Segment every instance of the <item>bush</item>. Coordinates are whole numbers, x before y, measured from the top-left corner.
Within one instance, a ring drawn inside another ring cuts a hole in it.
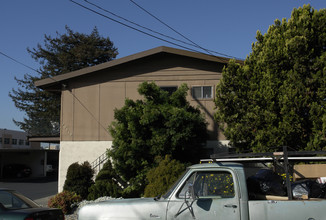
[[[63,213],[66,214],[70,213],[72,209],[72,205],[81,201],[82,200],[81,196],[77,195],[76,193],[67,191],[64,191],[50,198],[48,202],[48,206],[51,208],[58,208],[62,209]]]
[[[66,191],[74,192],[82,197],[82,199],[86,199],[88,194],[88,189],[95,183],[92,179],[94,174],[94,172],[89,163],[87,161],[80,165],[77,162],[70,165],[68,169],[66,178],[63,189]]]
[[[107,196],[109,196],[115,198],[119,197],[122,195],[122,191],[120,186],[118,185],[117,180],[118,178],[114,170],[110,161],[109,161],[105,163],[103,167],[98,174],[95,181],[95,184],[90,187],[89,190],[88,200],[94,200],[100,197]]]
[[[169,188],[178,178],[185,170],[186,169],[186,165],[176,160],[171,160],[169,155],[166,155],[163,161],[162,158],[158,158],[159,162],[160,161],[158,166],[154,168],[151,169],[147,174],[147,178],[149,182],[150,183],[146,186],[144,196],[147,197],[152,197],[164,194]]]
[[[141,196],[147,183],[146,179],[146,175],[149,169],[153,168],[156,164],[154,160],[156,156],[164,157],[167,153],[173,158],[185,163],[189,162],[193,163],[198,162],[203,145],[206,141],[207,137],[207,126],[204,115],[201,111],[199,107],[194,107],[188,102],[187,97],[189,88],[186,84],[182,84],[176,91],[171,94],[163,90],[153,82],[145,82],[139,85],[138,92],[143,98],[136,100],[126,99],[123,107],[114,111],[114,120],[109,127],[109,130],[113,139],[112,147],[108,152],[116,171],[128,185],[123,191],[125,197]]]

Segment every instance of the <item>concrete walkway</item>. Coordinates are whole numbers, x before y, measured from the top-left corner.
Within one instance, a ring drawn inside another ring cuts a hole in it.
[[[54,195],[50,196],[49,196],[42,198],[34,200],[32,201],[34,201],[40,205],[44,207],[48,207],[48,202],[51,197],[56,196]]]

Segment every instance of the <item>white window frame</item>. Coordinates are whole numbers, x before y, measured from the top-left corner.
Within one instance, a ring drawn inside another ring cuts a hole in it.
[[[204,85],[202,86],[192,86],[191,90],[191,94],[193,99],[213,99],[214,97],[214,86],[208,85]],[[203,97],[204,91],[204,87],[210,87],[211,89],[211,97]],[[199,88],[201,89],[200,93],[200,97],[195,97],[194,94],[194,90],[195,88]]]

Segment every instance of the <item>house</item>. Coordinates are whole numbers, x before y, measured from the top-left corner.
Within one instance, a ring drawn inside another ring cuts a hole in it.
[[[112,146],[112,138],[107,128],[114,119],[114,109],[123,107],[125,98],[136,99],[142,99],[137,91],[139,84],[145,81],[154,81],[161,88],[172,91],[185,82],[190,89],[187,100],[193,105],[201,108],[207,119],[209,138],[206,145],[206,150],[212,153],[218,151],[222,146],[226,146],[228,142],[219,130],[214,120],[215,105],[214,104],[215,88],[222,76],[221,71],[230,59],[167,47],[159,47],[101,64],[35,82],[36,86],[45,90],[61,93],[61,104],[59,180],[58,190],[62,191],[68,166],[75,162],[94,161]]]
[[[29,142],[27,137],[27,133],[22,131],[11,130],[7,129],[0,129],[0,150],[1,148],[3,149],[5,148],[10,149],[14,149],[33,148],[37,148],[41,147],[39,145],[35,145]]]

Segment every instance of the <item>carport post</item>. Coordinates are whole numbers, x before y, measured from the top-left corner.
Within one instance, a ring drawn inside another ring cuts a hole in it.
[[[3,176],[3,156],[1,152],[0,154],[0,178],[4,177]]]
[[[44,166],[43,172],[45,173],[43,173],[46,178],[47,174],[47,152],[45,149],[44,154],[44,161],[43,168]]]

